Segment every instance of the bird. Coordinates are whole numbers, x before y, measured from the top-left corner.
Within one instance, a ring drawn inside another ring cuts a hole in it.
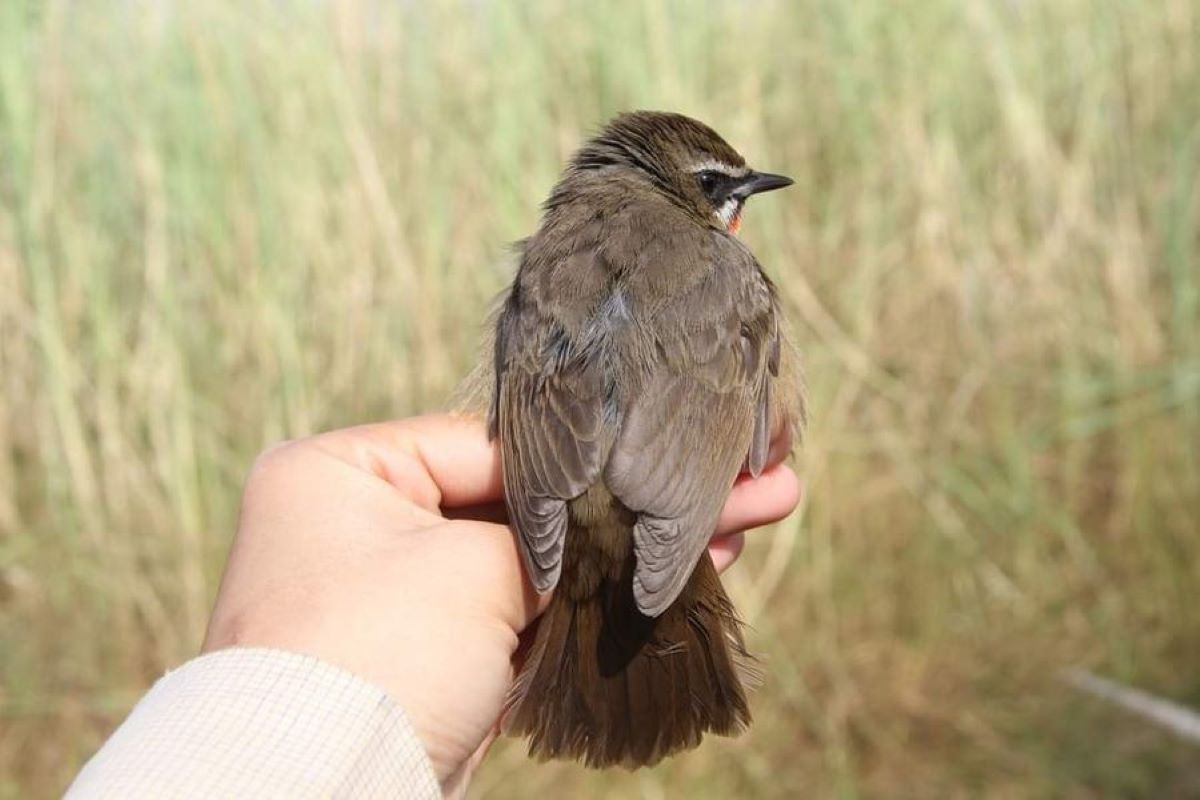
[[[739,619],[706,549],[731,488],[742,470],[756,476],[765,468],[772,431],[800,429],[804,418],[799,369],[775,287],[738,233],[747,198],[793,184],[789,177],[751,170],[741,155],[707,124],[675,112],[637,111],[619,114],[575,152],[548,197],[537,232],[517,244],[518,268],[494,324],[487,430],[500,449],[505,502],[526,573],[539,594],[553,591],[507,699],[500,729],[510,736],[527,737],[532,758],[576,760],[592,768],[648,766],[698,745],[705,734],[736,735],[751,723],[746,688],[757,680],[757,663],[746,648]]]

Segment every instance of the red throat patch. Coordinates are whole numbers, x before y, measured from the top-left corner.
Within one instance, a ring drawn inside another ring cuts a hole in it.
[[[739,209],[732,218],[728,226],[729,232],[735,235],[739,232],[741,225],[741,221],[742,211]]]

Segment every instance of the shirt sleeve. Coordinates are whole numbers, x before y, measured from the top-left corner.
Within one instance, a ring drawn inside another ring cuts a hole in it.
[[[343,670],[306,655],[267,649],[235,648],[201,656],[162,677],[79,774],[65,796],[73,800],[100,798],[363,798],[390,797],[414,799],[442,797],[432,766],[415,732],[401,708],[384,691]]]

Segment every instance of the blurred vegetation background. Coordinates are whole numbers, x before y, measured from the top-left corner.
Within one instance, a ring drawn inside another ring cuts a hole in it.
[[[709,121],[757,165],[796,177],[796,187],[753,202],[743,232],[785,295],[807,360],[813,422],[799,462],[808,487],[803,512],[752,542],[727,581],[769,667],[751,731],[643,773],[590,774],[570,765],[530,766],[519,746],[500,745],[475,784],[476,797],[1200,797],[1197,749],[1062,686],[1060,670],[1080,665],[1188,704],[1200,704],[1200,11],[1196,0],[996,0],[604,3],[281,0],[70,2],[0,2],[0,797],[54,796],[158,674],[196,652],[234,523],[240,483],[256,451],[283,437],[438,408],[472,362],[489,302],[511,276],[506,244],[529,233],[565,157],[617,110],[673,108]]]

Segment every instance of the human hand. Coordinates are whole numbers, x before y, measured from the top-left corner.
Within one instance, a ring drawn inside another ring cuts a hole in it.
[[[503,522],[501,462],[480,421],[455,416],[427,416],[339,430],[279,445],[260,456],[245,485],[240,521],[203,648],[206,652],[234,646],[275,648],[309,654],[341,667],[386,690],[404,710],[429,755],[443,788],[462,787],[492,740],[512,678],[520,635],[546,605],[525,578],[512,532]],[[740,475],[722,514],[710,550],[719,571],[735,561],[745,541],[741,531],[784,518],[798,504],[798,477],[782,461],[790,448],[785,435],[773,441],[767,469],[756,479]]]

